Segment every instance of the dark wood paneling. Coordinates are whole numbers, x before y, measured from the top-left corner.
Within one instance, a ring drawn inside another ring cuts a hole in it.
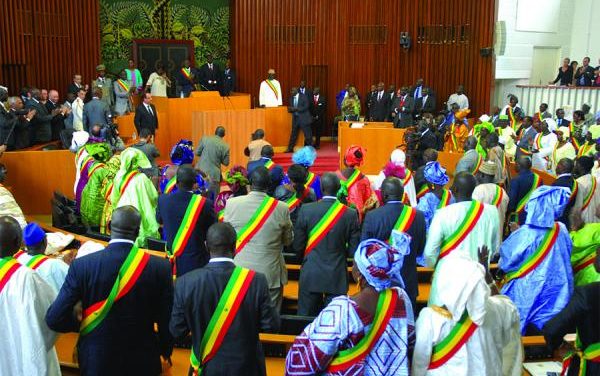
[[[100,41],[98,0],[2,0],[3,22],[0,22],[0,82],[9,88],[12,93],[17,93],[20,87],[27,85],[59,90],[62,100],[74,73],[81,73],[85,82],[90,82],[95,75],[95,67],[99,62]]]
[[[265,78],[267,69],[275,68],[286,98],[291,86],[296,86],[303,77],[303,66],[327,66],[327,96],[330,104],[328,112],[331,119],[336,111],[334,101],[336,93],[348,82],[355,84],[363,98],[370,85],[381,80],[388,84],[411,86],[420,76],[436,93],[439,108],[460,83],[465,84],[474,115],[489,111],[493,80],[493,57],[480,57],[480,48],[493,46],[495,0],[429,0],[409,1],[387,0],[232,0],[231,39],[233,64],[238,73],[239,90],[257,96],[260,81]],[[311,30],[314,28],[314,39],[294,38],[286,34],[279,37],[273,37],[274,30]],[[406,52],[399,44],[400,32],[410,32],[412,47]],[[309,78],[308,86],[315,85]]]

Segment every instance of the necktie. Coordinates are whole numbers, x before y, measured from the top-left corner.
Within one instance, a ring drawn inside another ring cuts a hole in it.
[[[380,92],[378,95],[378,101],[381,101],[382,97],[382,93]]]
[[[153,116],[154,116],[153,112],[150,105],[146,105],[146,107],[149,113]]]
[[[297,107],[298,102],[298,98],[296,95],[294,98],[294,107]]]
[[[314,97],[314,104],[317,105],[318,103],[318,97],[316,94]]]

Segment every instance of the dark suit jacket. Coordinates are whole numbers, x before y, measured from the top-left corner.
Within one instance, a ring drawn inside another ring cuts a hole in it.
[[[65,117],[61,114],[56,115],[52,118],[51,123],[52,140],[58,140],[60,133],[65,127],[64,121]],[[45,105],[49,113],[50,113],[56,109],[61,107],[60,103],[54,104],[49,100],[45,104]]]
[[[111,120],[111,114],[109,106],[101,100],[96,98],[84,104],[83,111],[83,122],[84,130],[89,131],[90,128],[97,124],[104,126],[108,124]]]
[[[264,356],[259,339],[259,332],[274,332],[278,330],[280,323],[278,314],[272,304],[269,295],[266,278],[262,274],[256,273],[250,285],[238,311],[229,328],[220,347],[212,360],[207,363],[203,371],[202,376],[217,376],[240,375],[257,376],[266,374]],[[205,267],[191,272],[176,281],[174,305],[170,325],[171,334],[177,338],[185,337],[191,330],[193,347],[197,351],[200,347],[200,342],[235,266],[232,262],[225,261],[208,263]]]
[[[425,104],[423,104],[423,99],[426,97],[421,97],[416,100],[415,103],[415,114],[431,113],[433,114],[435,113],[436,105],[436,99],[430,93],[427,97]]]
[[[409,95],[407,95],[402,106],[401,97],[396,97],[393,102],[392,107],[393,111],[396,115],[393,120],[395,127],[400,128],[405,128],[413,125],[413,115],[415,103],[413,98]]]
[[[270,172],[271,184],[268,193],[271,196],[273,196],[275,188],[279,186],[284,177],[284,171],[282,167],[276,164]],[[268,159],[266,158],[261,158],[261,159],[254,161],[249,162],[247,166],[248,176],[250,176],[254,170],[258,167],[263,166],[267,163]]]
[[[53,117],[42,103],[31,98],[26,104],[25,109],[35,109],[37,112],[30,122],[30,138],[32,143],[45,143],[51,141],[51,121]]]
[[[139,133],[141,128],[147,128],[151,130],[154,135],[155,132],[158,128],[158,120],[156,108],[152,103],[150,105],[154,114],[152,114],[147,110],[145,105],[142,102],[136,109],[134,120],[134,124],[139,135]]]
[[[572,189],[574,179],[572,175],[564,175],[566,176],[561,176],[556,179],[552,185],[553,186],[565,187],[571,189]],[[564,210],[562,216],[557,219],[561,222],[570,229],[569,214],[573,207],[575,202],[575,197],[569,201]]]
[[[78,92],[79,88],[79,87],[76,86],[75,83],[72,82],[69,86],[67,90],[67,93],[71,93],[76,94]],[[81,88],[84,88],[84,85],[81,85]]]
[[[419,151],[419,156],[422,156],[422,153],[429,148],[438,150],[438,140],[435,134],[430,130],[421,136],[418,146],[417,150]]]
[[[390,104],[389,100],[389,96],[384,92],[380,101],[378,98],[379,92],[375,92],[371,99],[370,107],[369,112],[369,118],[379,122],[385,121],[389,118],[390,114],[388,114]]]
[[[167,260],[152,256],[132,289],[123,297],[115,303],[104,320],[90,333],[78,339],[79,363],[82,375],[157,375],[161,373],[160,355],[170,357],[172,350],[172,339],[167,329],[172,307],[173,295],[172,274]],[[51,329],[58,332],[79,332],[80,324],[75,318],[73,311],[74,306],[81,300],[84,309],[107,298],[116,279],[120,268],[132,247],[130,243],[117,242],[109,244],[106,249],[75,260],[70,267],[65,281],[56,300],[50,307],[46,315],[46,322]],[[158,334],[153,330],[156,322],[158,326]]]
[[[375,92],[369,91],[366,96],[365,101],[365,115],[367,120],[371,118],[371,107],[375,97],[376,99],[377,92]]]
[[[4,144],[7,146],[7,150],[14,150],[18,147],[17,137],[25,131],[25,140],[28,145],[29,139],[27,130],[28,122],[15,115],[12,111],[6,111],[3,106],[0,105],[0,145]]]
[[[509,194],[509,203],[507,211],[507,215],[511,214],[515,211],[519,201],[524,197],[531,187],[534,177],[533,172],[529,171],[523,171],[511,180]],[[523,224],[525,220],[526,216],[526,210],[522,210],[524,211],[519,215],[519,224]]]
[[[212,201],[206,198],[206,201],[182,255],[176,259],[177,275],[179,278],[186,273],[204,266],[209,261],[209,254],[205,247],[206,235],[208,229],[216,220]],[[163,195],[159,196],[158,200],[157,219],[159,223],[163,224],[163,230],[169,249],[172,249],[172,244],[183,219],[192,196],[191,192],[182,191],[178,191],[171,194]]]
[[[312,292],[318,292],[332,294],[346,294],[348,289],[348,278],[346,258],[352,257],[358,245],[360,236],[360,230],[356,209],[349,208],[332,229],[308,255],[304,255],[310,231],[311,231],[335,201],[331,199],[324,199],[315,203],[305,204],[300,208],[294,229],[294,236],[293,249],[299,259],[303,259],[299,280],[299,288]]]
[[[190,67],[190,70],[194,77],[191,81],[187,79],[181,71],[180,67],[175,73],[175,77],[176,85],[181,87],[182,91],[187,94],[194,90],[194,85],[196,81],[197,83],[199,73],[197,69],[193,67]]]
[[[417,88],[416,86],[412,86],[409,90],[409,96],[415,99],[414,97],[415,91]],[[421,88],[421,96],[422,94],[423,89],[427,87],[429,90],[429,96],[434,95],[434,94],[433,90],[429,87],[422,85]]]
[[[559,123],[559,119],[556,119],[557,125],[557,127],[569,127],[571,123],[571,122],[566,119],[563,118],[560,124]]]
[[[309,110],[309,102],[308,98],[304,95],[300,94],[298,97],[298,102],[296,107],[293,107],[294,101],[294,97],[290,97],[289,105],[290,104],[289,110],[292,114],[292,126],[297,126],[301,127],[311,125],[312,119]]]
[[[582,71],[579,69],[583,67],[583,66],[577,69],[576,73],[575,74],[576,86],[592,86],[592,83],[595,75],[593,66],[588,65],[588,67]],[[581,78],[583,78],[583,83],[582,85]]]
[[[233,69],[229,69],[224,71],[223,76],[222,95],[225,96],[229,96],[235,89],[236,78],[236,74],[234,70]]]
[[[310,114],[313,116],[314,120],[319,120],[323,119],[326,113],[326,109],[327,103],[325,96],[320,92],[316,105],[314,99],[314,95],[312,95],[308,98],[310,106]]]
[[[213,62],[213,70],[209,69],[208,63],[206,63],[200,67],[199,72],[199,83],[209,90],[218,90],[222,84],[222,74],[220,69],[217,64]],[[209,84],[208,80],[212,81],[216,81],[216,83],[211,83]]]
[[[413,305],[414,310],[416,306],[416,301],[418,294],[418,280],[416,259],[418,255],[422,254],[425,245],[426,229],[424,216],[421,211],[417,211],[415,218],[411,226],[407,232],[411,237],[410,248],[410,252],[404,259],[404,263],[401,272],[405,285],[405,290],[410,298]],[[388,241],[394,226],[404,206],[402,203],[389,203],[367,213],[364,220],[362,230],[361,241],[374,238],[383,241]]]

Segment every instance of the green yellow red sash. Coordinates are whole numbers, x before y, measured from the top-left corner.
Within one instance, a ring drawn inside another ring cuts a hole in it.
[[[327,373],[334,373],[345,370],[362,361],[367,357],[386,329],[392,317],[398,302],[398,297],[396,292],[392,289],[387,289],[379,294],[377,306],[372,325],[368,332],[354,347],[339,351],[332,360],[327,369]]]
[[[519,214],[524,210],[527,203],[531,194],[541,185],[541,179],[539,175],[535,173],[533,173],[533,179],[532,184],[529,190],[518,203],[516,209],[516,213]]]
[[[181,70],[181,71],[184,76],[188,81],[192,81],[193,80],[191,74],[191,70],[190,68],[186,68],[182,67]]]
[[[471,174],[474,174],[478,172],[483,162],[483,158],[482,156],[478,154],[478,158],[476,163],[472,171],[471,170]]]
[[[319,221],[319,222],[310,230],[305,252],[305,258],[310,253],[336,224],[346,211],[349,208],[336,200]]]
[[[452,196],[451,192],[447,189],[443,189],[442,191],[442,195],[438,204],[437,209],[440,209],[449,205],[451,200]]]
[[[272,80],[267,79],[265,81],[269,87],[273,92],[276,98],[277,100],[279,96],[279,94],[276,87],[275,86],[271,81]]]
[[[263,226],[277,206],[278,201],[273,198],[267,196],[262,202],[248,222],[238,233],[236,244],[236,255],[241,251]]]
[[[94,167],[88,168],[88,178],[90,178],[93,174],[95,172],[99,169],[105,167],[105,165],[101,163],[97,163],[92,166]]]
[[[543,133],[538,133],[534,139],[534,144],[536,148],[538,151],[542,149],[543,149],[542,139],[543,137]],[[547,157],[546,158],[547,160]]]
[[[360,170],[356,169],[354,169],[353,173],[348,178],[346,181],[342,182],[346,187],[347,191],[349,192],[350,190],[359,179],[361,173]]]
[[[417,199],[420,199],[426,194],[430,191],[428,186],[425,184],[421,186],[421,187],[417,193]]]
[[[110,182],[106,191],[104,195],[104,198],[107,200],[109,200],[112,194],[113,189],[114,185],[114,181],[113,181],[111,182]]]
[[[83,173],[83,171],[87,171],[88,173],[88,177],[92,175],[89,172],[90,169],[94,162],[95,161],[93,157],[89,156],[84,159],[81,167],[80,172]]]
[[[580,260],[572,264],[574,274],[578,274],[577,273],[594,264],[596,259],[596,255],[595,250]]]
[[[583,145],[581,143],[574,135],[575,134],[571,133],[572,137],[571,138],[571,142],[575,149],[578,154]]]
[[[406,172],[405,176],[402,180],[402,183],[404,187],[406,187],[408,183],[409,183],[413,176],[411,171],[407,169],[405,170]]]
[[[310,191],[308,190],[310,189],[305,189],[301,197],[299,198],[298,198],[296,193],[293,194],[290,198],[285,201],[288,206],[288,208],[290,212],[297,208],[308,195]]]
[[[0,259],[0,292],[1,292],[10,279],[14,272],[22,265],[12,257],[8,257],[6,258]]]
[[[126,92],[129,92],[130,90],[130,85],[125,81],[121,79],[118,79],[117,82],[118,84],[121,88],[123,90]]]
[[[270,159],[264,164],[264,168],[265,167],[270,171],[275,167],[275,163],[271,160]]]
[[[595,177],[591,176],[592,182],[590,190],[584,198],[581,209],[582,211],[587,209],[591,202],[597,187],[597,182]]]
[[[456,126],[454,122],[451,127],[451,133],[450,133],[452,145],[453,145],[453,151],[459,150],[458,149],[458,142],[457,137],[455,133]]]
[[[542,262],[552,249],[558,237],[560,228],[557,222],[555,222],[552,228],[549,229],[533,254],[527,259],[523,263],[517,270],[507,273],[503,282],[507,284],[511,280],[524,277],[532,271]]]
[[[215,310],[202,337],[198,351],[200,358],[199,360],[193,347],[191,351],[190,360],[194,376],[201,375],[203,366],[208,362],[216,355],[235,317],[252,281],[255,275],[254,271],[236,266],[218,302]]]
[[[463,220],[455,231],[447,238],[443,241],[440,249],[439,260],[447,256],[461,244],[474,228],[482,214],[484,209],[484,205],[477,201],[472,201],[471,205],[470,205]]]
[[[574,179],[573,178],[573,183],[571,187],[571,195],[569,201],[570,203],[575,201],[576,198],[579,190],[579,186],[578,182]]]
[[[529,156],[532,155],[532,152],[529,150],[522,147],[519,147],[519,149],[523,155]]]
[[[217,218],[218,222],[223,222],[224,220],[224,209],[220,211],[217,214]]]
[[[466,309],[461,318],[454,326],[444,339],[433,347],[430,363],[427,369],[436,369],[443,365],[457,353],[468,341],[478,327],[469,317]]]
[[[595,146],[594,144],[590,144],[586,142],[578,149],[577,157],[592,155],[595,150]]]
[[[417,210],[407,205],[403,205],[403,208],[395,224],[394,225],[393,230],[395,230],[406,233],[411,226],[415,218]],[[391,233],[388,242],[390,245],[392,242]]]
[[[121,182],[121,185],[119,191],[121,197],[124,193],[129,184],[133,179],[139,172],[137,171],[131,171],[124,176]]]
[[[583,346],[579,337],[578,332],[577,334],[575,344],[575,351],[570,351],[563,360],[563,365],[561,375],[562,376],[567,374],[567,371],[575,355],[579,357],[580,364],[579,365],[579,370],[577,376],[583,376],[587,375],[587,363],[589,362],[600,363],[600,342],[595,343],[588,346],[585,350],[581,350]]]
[[[536,114],[540,123],[544,120],[542,118],[542,114],[543,113],[540,112],[536,113]]]
[[[500,186],[496,185],[495,190],[495,194],[493,199],[492,200],[491,204],[499,208],[502,202],[503,196],[504,198],[504,193],[502,188]]]
[[[80,335],[87,335],[92,331],[105,319],[113,305],[117,301],[127,294],[133,287],[150,259],[150,255],[139,249],[134,244],[128,255],[121,267],[114,283],[108,296],[105,300],[95,303],[85,309],[83,313],[83,318],[80,329]]]
[[[26,253],[24,250],[19,250],[19,251],[15,253],[12,257],[15,259],[17,259],[21,256]]]
[[[510,123],[511,128],[516,131],[516,120],[514,116],[514,112],[512,107],[509,106],[508,109],[508,115]]]
[[[41,254],[33,256],[27,263],[26,266],[31,269],[36,270],[45,262],[49,260],[50,259],[46,256]]]
[[[171,193],[176,186],[176,176],[173,176],[167,183],[163,191],[164,194],[168,194]]]
[[[316,182],[316,178],[317,178],[316,174],[309,172],[307,178],[306,186],[308,187],[312,187],[312,185]]]
[[[194,230],[199,217],[206,202],[206,199],[200,195],[193,194],[191,198],[179,228],[173,240],[169,257],[173,261],[182,254],[188,242],[190,237]],[[174,277],[176,274],[176,270],[174,265]]]

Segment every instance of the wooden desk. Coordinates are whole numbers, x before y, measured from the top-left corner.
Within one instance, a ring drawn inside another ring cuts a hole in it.
[[[263,129],[265,130],[265,139],[272,144],[276,152],[283,152],[288,146],[292,125],[292,116],[288,111],[286,106],[282,106],[278,107],[266,108],[258,109],[265,112],[265,124]],[[299,135],[295,146],[304,146],[304,137],[302,131],[299,131]]]

